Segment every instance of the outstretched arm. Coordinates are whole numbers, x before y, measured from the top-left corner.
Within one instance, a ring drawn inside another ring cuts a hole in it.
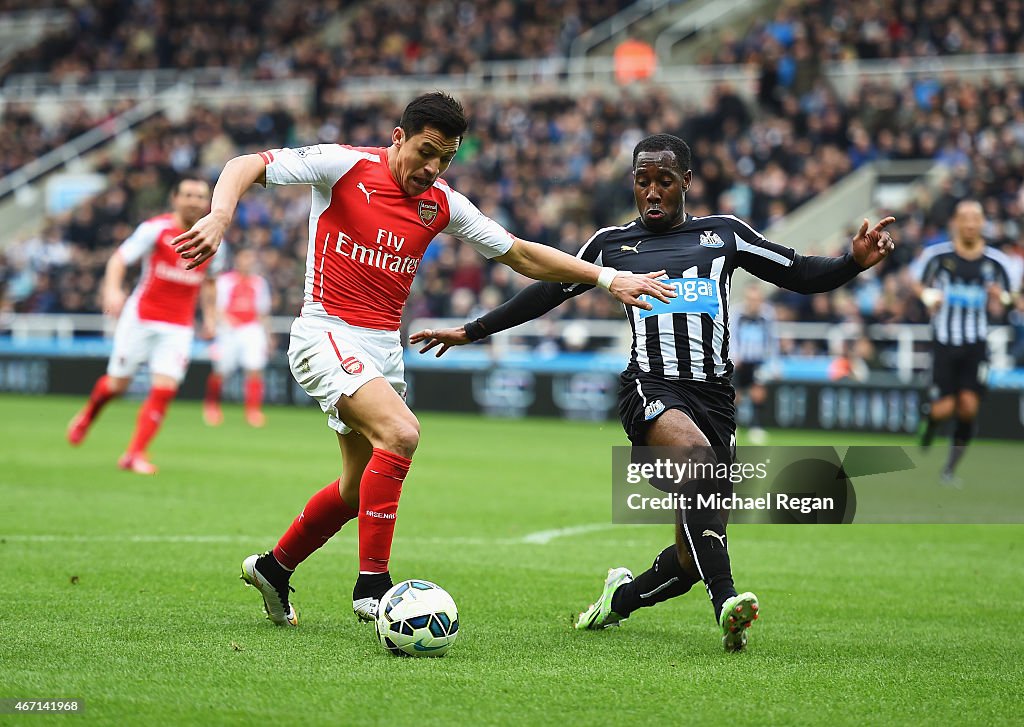
[[[409,339],[412,344],[425,343],[419,353],[424,353],[440,345],[435,356],[439,357],[453,346],[463,345],[483,338],[494,333],[511,328],[539,317],[552,310],[563,302],[595,287],[591,285],[566,286],[550,282],[538,282],[522,290],[506,302],[478,319],[456,328],[438,329],[426,329],[412,334]]]
[[[508,251],[494,259],[507,265],[525,276],[542,281],[556,281],[604,287],[623,304],[650,310],[651,304],[641,300],[641,296],[648,295],[666,303],[675,295],[674,288],[657,280],[665,271],[640,275],[601,267],[578,257],[574,257],[554,248],[516,238],[512,246]]]
[[[191,259],[186,269],[193,269],[213,256],[219,247],[225,232],[230,224],[238,202],[244,193],[255,183],[266,186],[266,163],[260,155],[250,154],[233,158],[225,166],[214,188],[211,204],[211,212],[199,220],[188,230],[174,239],[175,250],[182,258]]]
[[[739,246],[739,265],[761,279],[789,290],[804,294],[825,292],[838,288],[851,280],[864,270],[873,266],[889,255],[896,245],[885,228],[896,220],[888,216],[869,229],[869,221],[865,219],[851,244],[851,251],[838,257],[805,256],[797,254],[790,249],[768,242],[762,238],[748,240]]]

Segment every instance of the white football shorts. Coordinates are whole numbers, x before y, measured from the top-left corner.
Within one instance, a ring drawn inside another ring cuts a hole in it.
[[[288,353],[289,365],[294,378],[328,416],[328,426],[343,435],[352,430],[339,417],[334,404],[343,396],[350,396],[366,383],[378,377],[384,377],[403,399],[407,388],[404,376],[404,353],[399,332],[378,330],[352,326],[343,322],[310,317],[299,317],[292,323]]]
[[[236,327],[225,326],[218,331],[214,356],[214,370],[219,374],[226,377],[238,369],[245,371],[261,371],[266,367],[268,342],[265,329],[261,323],[256,322]]]
[[[136,300],[129,298],[116,325],[111,356],[108,363],[107,375],[119,378],[132,378],[143,363],[148,362],[150,373],[171,377],[179,385],[184,377],[189,364],[194,333],[193,327],[157,321],[139,320]]]

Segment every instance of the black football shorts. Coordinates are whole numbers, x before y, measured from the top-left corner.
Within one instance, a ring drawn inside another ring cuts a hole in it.
[[[728,450],[734,457],[736,424],[735,391],[731,385],[688,380],[668,379],[628,368],[620,376],[620,385],[618,410],[623,427],[633,446],[646,446],[646,434],[651,424],[664,412],[674,409],[684,412],[706,436],[713,448]]]
[[[953,395],[960,391],[973,391],[981,395],[987,390],[988,362],[987,344],[983,342],[957,346],[933,343],[933,385],[932,398],[940,398]]]

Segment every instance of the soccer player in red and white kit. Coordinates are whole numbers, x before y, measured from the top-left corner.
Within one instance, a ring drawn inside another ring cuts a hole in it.
[[[269,619],[276,623],[295,625],[298,620],[288,598],[291,572],[349,521],[358,518],[359,575],[353,590],[353,609],[360,620],[374,620],[380,598],[392,584],[389,563],[400,492],[419,441],[419,422],[404,402],[403,351],[399,330],[402,309],[426,247],[440,232],[456,236],[483,254],[535,279],[602,285],[624,304],[651,308],[637,297],[645,294],[666,302],[674,293],[655,279],[664,271],[641,276],[603,268],[542,245],[515,238],[439,178],[456,154],[468,124],[461,104],[444,93],[420,95],[407,106],[387,148],[357,148],[334,144],[273,150],[230,160],[215,187],[211,212],[176,240],[178,252],[197,266],[215,254],[239,199],[252,184],[311,184],[312,196],[303,309],[291,328],[288,356],[293,376],[328,416],[328,425],[337,432],[343,461],[342,475],[315,494],[270,552],[244,559],[241,578],[261,592]]]
[[[243,248],[235,251],[233,270],[218,276],[216,283],[217,338],[213,368],[207,380],[203,414],[205,422],[214,427],[222,423],[223,414],[220,406],[223,382],[238,369],[244,370],[244,401],[246,421],[253,427],[263,427],[266,420],[261,409],[263,394],[263,371],[267,363],[269,340],[269,316],[271,304],[270,288],[265,278],[255,272],[256,254],[253,249]]]
[[[99,413],[108,402],[126,391],[140,366],[148,361],[152,386],[139,412],[135,430],[127,450],[118,461],[119,468],[142,474],[156,474],[157,468],[148,460],[147,447],[157,433],[188,367],[193,339],[197,300],[203,297],[204,321],[213,321],[213,281],[206,276],[211,265],[190,266],[175,253],[173,240],[200,219],[210,208],[210,185],[202,178],[185,176],[177,181],[170,196],[172,212],[146,220],[117,249],[108,262],[101,291],[102,306],[105,313],[118,319],[107,373],[96,382],[86,406],[72,419],[67,432],[68,441],[73,445],[81,444]],[[127,298],[122,287],[127,267],[141,261],[143,266],[141,277],[132,294]]]

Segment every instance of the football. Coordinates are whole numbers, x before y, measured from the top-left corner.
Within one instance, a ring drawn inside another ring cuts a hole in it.
[[[453,599],[443,588],[429,581],[416,579],[399,582],[385,593],[381,600],[376,621],[377,636],[383,646],[393,654],[400,656],[421,656],[436,657],[443,656],[458,637],[459,625],[457,607]]]

